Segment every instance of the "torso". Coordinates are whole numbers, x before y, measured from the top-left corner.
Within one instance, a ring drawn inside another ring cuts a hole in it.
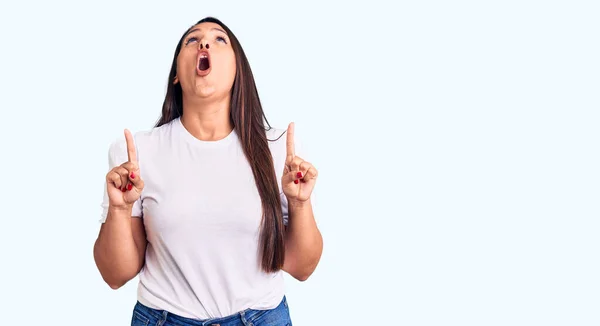
[[[268,309],[276,307],[284,296],[283,272],[265,273],[260,268],[258,245],[262,209],[260,197],[249,165],[245,157],[235,131],[224,139],[214,142],[206,142],[196,139],[184,128],[178,118],[170,123],[135,135],[141,175],[145,183],[141,198],[141,208],[148,241],[145,265],[139,276],[138,300],[149,307],[166,310],[184,317],[202,319],[226,316],[248,308],[255,309]],[[267,132],[267,139],[280,139],[269,143],[274,160],[278,184],[280,183],[285,157],[285,135],[279,137],[285,130],[273,129]]]

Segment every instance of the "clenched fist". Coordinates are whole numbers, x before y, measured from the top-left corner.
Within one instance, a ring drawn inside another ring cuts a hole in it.
[[[128,161],[120,165],[115,167],[107,173],[106,178],[107,186],[107,190],[109,198],[109,205],[114,208],[129,208],[139,199],[144,186],[144,182],[141,178],[137,159],[137,155],[134,142],[133,137],[130,131],[126,129],[124,132],[125,136],[128,156]]]

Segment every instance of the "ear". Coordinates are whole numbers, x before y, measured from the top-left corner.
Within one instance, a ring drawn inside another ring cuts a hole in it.
[[[177,84],[179,81],[178,82],[178,78],[179,77],[175,76],[173,82],[173,84]]]

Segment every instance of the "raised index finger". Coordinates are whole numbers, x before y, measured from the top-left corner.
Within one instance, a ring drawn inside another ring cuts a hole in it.
[[[294,135],[294,124],[293,122],[289,124],[287,131],[287,155],[288,159],[293,159],[295,156]]]
[[[124,132],[125,134],[127,148],[128,160],[130,162],[136,162],[137,164],[137,155],[134,142],[133,137],[131,133],[127,128]]]

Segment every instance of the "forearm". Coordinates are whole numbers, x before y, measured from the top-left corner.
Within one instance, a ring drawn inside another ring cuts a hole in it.
[[[311,201],[309,200],[300,204],[292,203],[289,204],[289,221],[286,236],[286,263],[289,273],[298,279],[305,280],[314,272],[322,254],[323,242],[321,234],[315,222]]]
[[[123,285],[137,275],[142,266],[143,261],[140,261],[140,255],[138,251],[132,231],[131,212],[131,208],[119,210],[110,207],[107,218],[102,228],[94,246],[94,257],[98,268],[104,280],[113,288],[117,288]]]

